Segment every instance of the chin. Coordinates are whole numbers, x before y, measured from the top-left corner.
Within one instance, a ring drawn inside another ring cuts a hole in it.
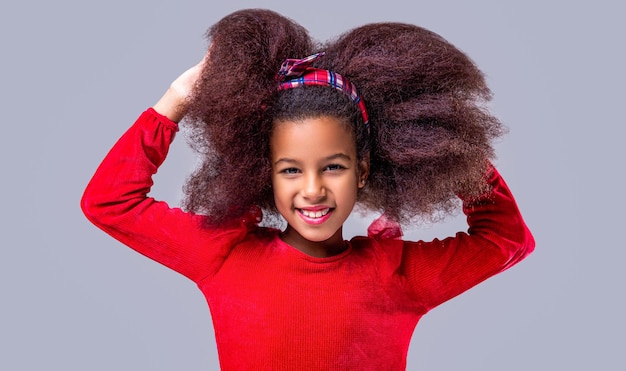
[[[314,233],[307,235],[302,235],[304,238],[311,242],[322,243],[332,240],[337,237],[338,231],[335,231],[331,233]]]

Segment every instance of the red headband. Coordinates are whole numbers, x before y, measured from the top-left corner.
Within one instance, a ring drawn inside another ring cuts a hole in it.
[[[277,80],[280,82],[277,90],[285,90],[300,87],[306,85],[329,86],[341,91],[350,97],[352,101],[356,103],[361,112],[364,123],[369,133],[369,121],[368,116],[364,102],[361,98],[355,86],[341,75],[331,71],[310,67],[310,65],[326,53],[321,52],[302,59],[286,59],[283,63],[277,75]]]

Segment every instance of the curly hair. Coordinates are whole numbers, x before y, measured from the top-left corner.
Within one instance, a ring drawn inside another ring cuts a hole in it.
[[[260,207],[268,215],[277,216],[271,185],[271,170],[269,140],[275,122],[330,116],[349,126],[354,134],[359,159],[370,157],[370,174],[366,187],[359,192],[358,201],[366,210],[376,210],[399,222],[430,220],[455,210],[459,194],[468,197],[477,196],[487,189],[485,178],[487,166],[494,154],[491,142],[504,132],[502,124],[483,107],[492,97],[482,73],[466,55],[437,34],[414,25],[398,23],[375,23],[356,28],[321,46],[312,41],[305,29],[294,22],[274,12],[259,9],[239,11],[226,17],[210,28],[207,34],[211,42],[208,62],[193,95],[188,121],[192,127],[191,144],[202,156],[201,165],[186,183],[186,209],[210,215],[210,221],[217,223],[241,216],[252,204]],[[284,59],[303,57],[321,49],[327,53],[315,66],[340,73],[356,85],[367,106],[371,130],[368,135],[357,107],[348,97],[332,88],[313,86],[277,91],[275,75]]]
[[[267,108],[276,91],[275,76],[285,58],[310,54],[314,44],[306,29],[293,21],[273,11],[261,9],[249,9],[235,12],[223,18],[210,28],[206,35],[209,42],[208,60],[192,93],[186,123],[190,130],[189,141],[191,146],[201,157],[200,165],[189,178],[184,188],[185,194],[184,207],[189,210],[211,216],[210,220],[215,223],[241,216],[252,204],[267,210],[274,209],[271,185],[271,172],[268,135],[273,121],[267,113]]]
[[[370,176],[360,198],[361,204],[367,208],[385,212],[389,218],[399,221],[431,220],[456,210],[458,194],[471,199],[487,191],[486,174],[489,163],[494,157],[493,140],[505,133],[504,126],[484,107],[492,96],[482,73],[469,57],[436,33],[414,25],[399,23],[373,23],[356,28],[340,36],[326,47],[326,57],[320,67],[339,72],[357,86],[366,104],[371,122]]]

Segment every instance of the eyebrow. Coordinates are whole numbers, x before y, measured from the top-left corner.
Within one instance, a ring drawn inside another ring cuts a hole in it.
[[[330,161],[334,160],[339,159],[350,161],[351,159],[352,158],[348,155],[343,153],[338,153],[328,156],[323,159],[325,161]],[[274,162],[274,166],[280,163],[298,163],[298,161],[294,159],[288,158],[281,158]]]

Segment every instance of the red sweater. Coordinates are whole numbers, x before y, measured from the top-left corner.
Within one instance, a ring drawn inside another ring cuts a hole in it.
[[[164,160],[178,126],[149,108],[120,139],[103,161],[85,191],[81,206],[90,221],[126,245],[193,280],[206,297],[211,311],[222,370],[403,370],[412,333],[419,319],[430,309],[517,263],[533,250],[534,242],[505,183],[495,169],[490,177],[492,191],[472,203],[464,202],[463,208],[469,224],[468,232],[441,240],[412,242],[380,237],[354,237],[342,254],[328,258],[313,258],[280,241],[277,230],[258,227],[253,216],[217,229],[203,227],[203,216],[183,211],[148,197],[153,175]]]

